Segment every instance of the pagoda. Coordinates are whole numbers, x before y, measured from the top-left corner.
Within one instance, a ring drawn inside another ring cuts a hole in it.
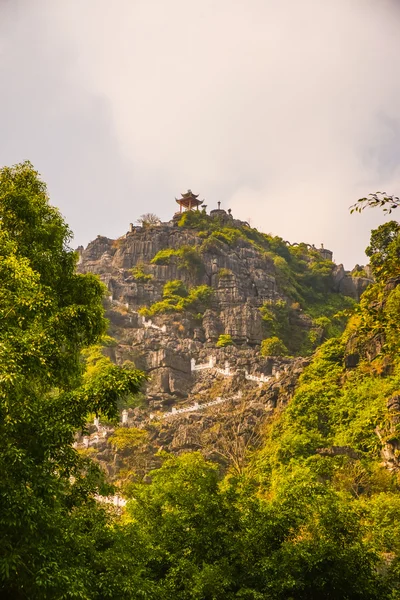
[[[180,205],[180,213],[182,213],[182,208],[191,211],[196,207],[197,209],[204,202],[198,199],[198,195],[193,194],[189,188],[186,193],[181,194],[182,197],[178,199],[175,197],[176,202]]]

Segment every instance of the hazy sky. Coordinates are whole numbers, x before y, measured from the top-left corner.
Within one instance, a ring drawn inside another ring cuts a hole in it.
[[[236,216],[250,221],[252,225],[292,241],[323,242],[347,268],[365,261],[364,251],[371,227],[385,221],[379,211],[350,216],[347,207],[360,197],[378,190],[400,194],[400,0],[113,0],[0,0],[0,165],[30,159],[48,183],[52,203],[59,207],[75,233],[74,245],[86,244],[98,234],[117,238],[144,212],[152,211],[167,221],[176,209],[174,197],[189,187],[206,199],[209,210],[219,201]]]

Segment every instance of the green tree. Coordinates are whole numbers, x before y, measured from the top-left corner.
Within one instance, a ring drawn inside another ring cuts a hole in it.
[[[28,162],[0,170],[0,470],[2,475],[0,483],[0,590],[3,598],[86,598],[90,568],[71,535],[75,516],[89,508],[91,512],[101,511],[93,500],[93,494],[101,489],[102,481],[98,469],[72,447],[75,431],[84,429],[88,413],[101,413],[111,419],[117,416],[117,401],[121,396],[139,391],[144,375],[132,368],[122,369],[107,361],[84,377],[85,365],[80,350],[100,341],[106,329],[102,303],[104,287],[95,276],[75,273],[76,255],[68,246],[71,234],[57,209],[49,205],[45,185]]]
[[[400,224],[395,221],[391,221],[380,226],[371,232],[370,244],[366,249],[366,255],[370,258],[370,262],[374,275],[378,280],[398,273],[400,264]]]
[[[183,600],[233,600],[238,598],[284,600],[291,598],[298,600],[356,600],[389,598],[376,570],[377,557],[369,545],[363,542],[363,530],[356,511],[344,501],[340,495],[329,489],[310,472],[299,469],[291,475],[276,478],[275,486],[267,493],[250,479],[229,477],[221,481],[216,466],[208,462],[198,453],[188,453],[177,457],[169,457],[161,468],[152,472],[150,485],[138,484],[132,487],[133,498],[127,507],[131,518],[132,539],[146,541],[143,570],[154,584],[159,598]]]
[[[289,354],[288,350],[285,345],[277,336],[274,336],[269,338],[264,339],[261,344],[261,348],[260,352],[262,356],[286,356]]]
[[[217,342],[216,343],[216,347],[224,347],[232,345],[234,343],[231,335],[229,334],[221,334],[219,337]]]
[[[186,298],[188,295],[188,291],[183,281],[179,280],[172,280],[167,282],[164,286],[163,291],[163,299],[175,299],[177,296],[181,298]]]
[[[183,600],[217,599],[234,598],[228,593],[235,584],[233,541],[236,535],[235,530],[238,525],[236,508],[229,500],[229,495],[220,490],[218,471],[216,466],[204,460],[199,452],[185,454],[178,458],[169,457],[161,468],[151,474],[151,485],[140,484],[132,488],[133,499],[129,504],[129,511],[138,539],[146,539],[152,550],[150,561],[152,579],[157,581],[159,598]]]

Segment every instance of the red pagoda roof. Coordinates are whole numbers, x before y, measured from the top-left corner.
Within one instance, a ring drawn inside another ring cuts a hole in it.
[[[197,206],[201,205],[204,201],[198,199],[199,194],[195,195],[190,189],[185,193],[180,194],[182,197],[178,199],[176,197],[175,199],[177,203],[185,207],[193,206]]]

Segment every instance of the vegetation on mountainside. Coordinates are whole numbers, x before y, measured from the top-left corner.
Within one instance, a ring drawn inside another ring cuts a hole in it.
[[[221,334],[218,339],[216,343],[216,347],[224,347],[232,345],[234,343],[231,335],[229,334]]]
[[[272,337],[264,339],[261,344],[260,353],[263,356],[288,356],[289,352],[283,342],[276,336],[272,336]]]
[[[306,311],[301,310],[299,303],[289,303],[282,300],[265,302],[260,309],[268,338],[273,337],[278,338],[286,349],[287,355],[309,356],[321,342],[331,338],[340,336],[346,326],[347,318],[347,309],[352,309],[355,305],[355,301],[348,297],[328,292],[324,295],[325,302],[315,302],[307,307]]]
[[[233,275],[232,271],[230,269],[224,268],[220,268],[218,271],[218,277],[221,278],[219,279],[228,278]]]
[[[130,270],[135,280],[135,281],[144,282],[144,283],[149,281],[153,279],[153,275],[149,274],[144,271],[144,265],[142,264],[138,264]]]
[[[397,233],[387,245],[385,235],[381,247],[386,260],[376,254],[378,269],[375,273],[379,280],[364,293],[359,307],[341,339],[329,340],[317,352],[311,364],[303,374],[293,399],[285,411],[271,424],[264,449],[256,459],[259,469],[263,474],[265,489],[271,491],[291,480],[302,479],[308,487],[321,486],[325,493],[334,494],[343,506],[355,515],[364,545],[380,562],[379,572],[383,574],[390,592],[385,597],[396,598],[400,592],[400,529],[395,512],[400,503],[399,474],[400,464],[390,472],[382,461],[382,449],[395,462],[398,458],[400,431],[397,411],[393,412],[392,405],[400,404],[400,341],[399,337],[400,297],[399,275],[400,271],[400,230],[388,223],[374,232],[371,239],[376,240],[383,231],[396,229]],[[356,367],[350,370],[345,368],[345,358],[348,353],[355,357]]]
[[[366,253],[370,260],[370,266],[376,280],[383,280],[389,276],[397,276],[400,272],[399,258],[400,254],[400,224],[395,221],[390,221],[380,226],[372,232],[371,236],[370,245],[366,248]]]
[[[351,274],[352,277],[357,277],[368,278],[368,274],[365,268],[361,267],[358,264],[356,267],[352,269]]]
[[[332,283],[331,275],[335,264],[325,259],[317,249],[303,243],[291,246],[284,242],[282,238],[263,233],[245,224],[239,225],[237,221],[229,225],[218,217],[211,217],[203,211],[189,211],[184,213],[179,222],[179,226],[197,230],[200,237],[205,239],[199,249],[199,253],[216,252],[224,244],[232,248],[241,240],[255,248],[274,264],[279,289],[292,301],[298,302],[305,313],[315,305],[323,304],[327,293],[331,293]]]
[[[169,457],[162,468],[153,473],[151,485],[136,484],[131,491],[133,498],[129,506],[130,528],[153,549],[147,557],[143,552],[140,574],[153,563],[157,549],[156,569],[143,582],[150,597],[204,598],[307,599],[396,599],[400,592],[400,527],[398,521],[400,498],[398,470],[389,471],[382,462],[382,447],[392,447],[394,460],[398,460],[400,432],[397,414],[390,411],[391,399],[400,398],[399,324],[400,302],[398,279],[400,259],[397,234],[387,246],[388,261],[380,265],[382,276],[364,295],[344,334],[323,344],[302,376],[293,399],[284,412],[275,415],[266,433],[264,448],[252,455],[250,468],[240,475],[228,475],[221,481],[215,467],[194,453],[175,458]],[[348,352],[358,355],[358,364],[352,369],[345,368]],[[315,320],[322,319],[317,308],[313,315]]]
[[[200,277],[204,272],[203,256],[209,253],[218,253],[225,246],[232,248],[236,246],[239,240],[256,248],[273,266],[278,287],[287,300],[283,301],[265,303],[261,310],[265,326],[265,337],[278,337],[290,355],[310,355],[323,340],[342,334],[346,321],[344,310],[350,308],[354,303],[351,299],[339,294],[332,293],[332,271],[335,265],[331,261],[324,259],[319,251],[305,244],[289,246],[280,238],[265,234],[244,224],[233,223],[229,224],[219,217],[211,217],[203,211],[186,211],[177,225],[197,230],[203,241],[199,246],[183,246],[177,249],[170,248],[159,251],[152,259],[152,264],[167,265],[176,260],[177,268]],[[185,304],[175,298],[171,301],[164,300],[147,309],[143,307],[142,314],[148,315],[185,309]],[[229,269],[223,268],[217,273],[220,281],[233,274]]]
[[[400,359],[399,321],[400,311],[400,233],[394,225],[372,234],[376,281],[363,296],[343,335],[323,343],[302,375],[293,398],[285,410],[275,413],[264,434],[264,446],[249,456],[248,466],[221,476],[217,466],[195,452],[177,457],[162,455],[163,465],[144,479],[145,466],[135,456],[148,434],[139,429],[117,428],[109,442],[124,456],[126,470],[138,474],[136,482],[125,487],[130,499],[124,517],[94,501],[94,494],[107,490],[100,472],[85,454],[73,450],[74,432],[84,429],[88,413],[100,413],[114,419],[120,400],[138,391],[145,376],[128,365],[122,369],[111,363],[99,350],[106,326],[102,305],[103,287],[95,276],[75,274],[75,255],[68,247],[69,231],[56,209],[49,206],[45,187],[28,163],[0,171],[0,434],[0,536],[0,596],[16,600],[106,599],[187,600],[396,600],[400,594],[400,456]],[[192,292],[178,279],[164,286],[164,303],[188,303]],[[311,302],[314,320],[321,319],[317,305]]]
[[[193,272],[199,277],[204,271],[204,265],[201,256],[196,247],[185,245],[177,249],[168,248],[161,250],[155,255],[151,261],[152,264],[163,265],[170,265],[171,259],[176,258],[178,268],[187,272]]]
[[[159,314],[173,312],[180,312],[185,310],[193,312],[201,315],[209,306],[212,298],[213,292],[212,288],[206,285],[202,285],[188,289],[181,280],[174,280],[166,283],[163,289],[163,300],[155,303],[149,307],[143,307],[138,311],[142,316],[149,317]]]

